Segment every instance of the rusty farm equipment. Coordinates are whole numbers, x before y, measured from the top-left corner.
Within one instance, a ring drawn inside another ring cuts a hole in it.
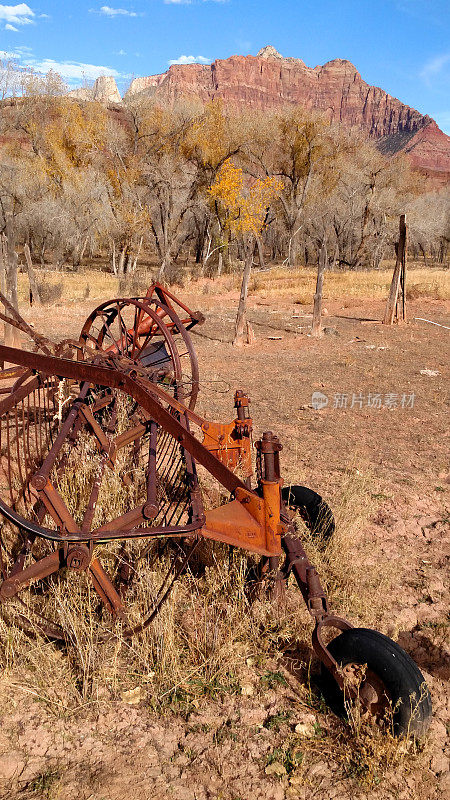
[[[199,389],[199,370],[189,331],[204,320],[159,284],[153,284],[143,298],[119,298],[100,305],[86,320],[79,339],[54,343],[34,331],[2,297],[6,309],[0,318],[27,334],[34,342],[34,352],[0,346],[0,359],[10,366],[0,373],[0,454],[1,570],[0,601],[15,604],[17,617],[26,630],[57,640],[66,637],[52,597],[52,587],[85,572],[109,620],[117,619],[121,637],[134,637],[152,622],[174,583],[192,561],[198,548],[208,540],[240,548],[255,557],[251,578],[253,585],[269,580],[273,589],[282,587],[293,575],[314,623],[312,646],[323,666],[324,679],[342,696],[359,697],[364,707],[377,716],[393,705],[396,732],[424,733],[431,714],[430,695],[418,667],[399,646],[376,631],[358,628],[331,613],[316,570],[309,560],[295,526],[294,514],[299,513],[308,527],[326,540],[335,530],[331,511],[318,494],[302,486],[283,486],[280,469],[281,443],[271,431],[255,443],[257,468],[253,470],[252,425],[247,394],[235,391],[236,418],[229,424],[207,421],[194,410]],[[137,620],[126,606],[138,564],[155,555],[155,546],[174,551],[171,567],[151,607]],[[228,497],[219,507],[205,508],[199,474],[213,480]],[[330,630],[340,632],[330,642]]]

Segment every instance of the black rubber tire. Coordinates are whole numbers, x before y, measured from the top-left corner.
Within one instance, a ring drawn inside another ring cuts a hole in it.
[[[394,711],[393,721],[394,727],[394,734],[399,736],[409,734],[420,737],[425,734],[431,719],[432,709],[430,693],[423,676],[417,665],[401,647],[386,636],[374,630],[362,628],[354,628],[345,631],[330,642],[327,648],[342,668],[350,663],[365,665],[382,681],[391,700]],[[343,694],[329,671],[322,664],[323,689],[329,690],[330,696],[324,691],[325,699],[330,699],[332,706],[338,698],[343,711]]]
[[[305,486],[297,485],[290,485],[282,488],[282,499],[286,506],[297,510],[310,531],[314,535],[320,536],[325,546],[327,545],[335,530],[335,523],[332,511],[328,505],[319,494]]]

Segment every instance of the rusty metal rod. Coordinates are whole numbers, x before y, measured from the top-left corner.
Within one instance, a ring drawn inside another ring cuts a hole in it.
[[[56,438],[53,444],[39,469],[31,479],[31,483],[34,488],[38,490],[43,490],[46,484],[51,471],[56,460],[73,425],[80,411],[80,404],[83,403],[89,390],[89,383],[84,383],[78,396],[75,400],[69,413],[65,421],[62,425]]]
[[[0,358],[11,363],[17,363],[53,375],[79,380],[123,390],[133,398],[192,455],[195,460],[207,469],[228,491],[233,492],[238,488],[247,489],[245,483],[239,478],[200,443],[192,433],[181,425],[169,412],[160,405],[144,385],[131,377],[115,370],[60,358],[41,355],[0,345]]]

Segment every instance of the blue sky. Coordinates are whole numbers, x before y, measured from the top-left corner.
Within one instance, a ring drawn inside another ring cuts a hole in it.
[[[100,74],[113,74],[123,92],[132,77],[164,72],[171,62],[198,61],[202,63],[236,54],[254,54],[266,44],[273,44],[283,55],[301,58],[311,68],[337,57],[351,60],[367,82],[381,87],[404,102],[435,118],[443,129],[450,134],[450,0],[277,0],[108,0],[108,6],[97,0],[31,0],[27,3],[14,3],[0,5],[0,55],[13,54],[19,63],[44,71],[52,67],[61,73],[71,86],[80,85],[84,75],[91,80]]]

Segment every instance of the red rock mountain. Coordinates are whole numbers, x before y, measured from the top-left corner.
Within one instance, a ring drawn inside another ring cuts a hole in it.
[[[143,78],[137,78],[131,84],[125,96],[125,102],[135,96],[156,96],[170,102],[182,97],[191,96],[205,100],[221,97],[227,105],[237,104],[259,109],[275,108],[288,104],[298,104],[305,108],[324,113],[330,121],[357,127],[366,131],[370,137],[376,140],[381,151],[389,155],[402,150],[407,153],[414,167],[425,173],[439,186],[450,181],[450,137],[441,131],[434,120],[402,103],[379,88],[366,84],[353,64],[346,60],[336,59],[316,68],[309,68],[299,59],[282,57],[272,46],[261,49],[257,56],[235,56],[206,65],[172,65],[166,73]]]

